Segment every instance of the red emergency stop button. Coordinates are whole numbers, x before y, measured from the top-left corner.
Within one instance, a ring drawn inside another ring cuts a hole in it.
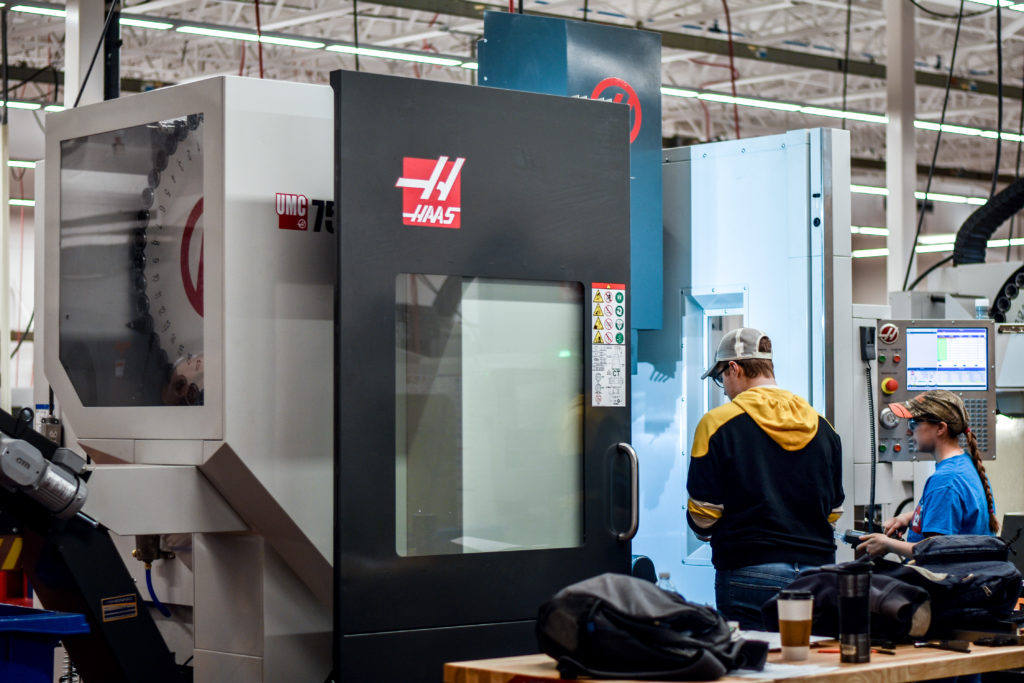
[[[901,362],[901,356],[899,355],[894,355],[892,359],[893,363],[897,364]]]
[[[899,382],[894,378],[890,377],[882,380],[881,387],[883,394],[890,395],[896,392],[899,388]]]

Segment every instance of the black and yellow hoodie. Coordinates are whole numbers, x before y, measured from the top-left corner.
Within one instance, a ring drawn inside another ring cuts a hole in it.
[[[711,537],[713,565],[720,570],[776,562],[818,565],[834,562],[835,550],[832,524],[840,517],[843,498],[840,438],[831,426],[804,399],[776,386],[759,386],[740,393],[733,400],[708,412],[698,424],[691,453],[687,484],[689,499],[686,519],[698,535]]]

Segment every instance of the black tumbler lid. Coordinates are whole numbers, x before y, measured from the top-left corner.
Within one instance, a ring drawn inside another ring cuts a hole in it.
[[[814,598],[812,592],[808,590],[791,590],[785,589],[780,591],[778,598],[780,600],[806,600]]]

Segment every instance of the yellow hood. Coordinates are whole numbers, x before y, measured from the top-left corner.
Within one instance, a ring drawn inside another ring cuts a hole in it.
[[[803,448],[815,437],[818,427],[818,414],[804,399],[790,392],[775,386],[761,386],[746,390],[735,397],[732,402],[746,413],[777,443],[786,450],[793,451]]]

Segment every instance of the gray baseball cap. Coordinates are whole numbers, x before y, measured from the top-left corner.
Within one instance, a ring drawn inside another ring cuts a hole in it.
[[[700,379],[706,379],[720,362],[747,359],[772,359],[772,353],[758,350],[761,339],[768,337],[762,331],[747,327],[728,332],[721,341],[715,355],[714,361]]]

